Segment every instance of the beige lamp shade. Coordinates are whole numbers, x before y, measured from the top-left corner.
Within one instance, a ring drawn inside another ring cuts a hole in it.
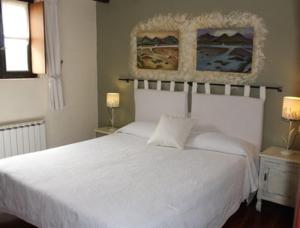
[[[107,107],[112,108],[120,107],[119,106],[120,98],[120,94],[118,93],[107,93],[106,99],[106,103]]]
[[[284,97],[283,101],[282,116],[285,119],[295,121],[300,120],[300,97]]]

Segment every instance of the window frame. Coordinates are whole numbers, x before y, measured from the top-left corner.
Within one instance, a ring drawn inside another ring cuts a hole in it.
[[[6,71],[6,61],[5,57],[4,40],[3,22],[2,15],[2,1],[0,0],[0,79],[20,79],[33,78],[37,78],[37,74],[32,73],[32,68],[31,47],[31,37],[30,24],[30,20],[29,23],[29,40],[27,56],[28,64],[28,71]],[[30,18],[30,9],[29,4],[35,2],[32,0],[16,0],[26,2],[28,3],[28,14]]]

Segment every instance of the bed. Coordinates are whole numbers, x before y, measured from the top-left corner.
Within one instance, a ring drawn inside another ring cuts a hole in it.
[[[147,118],[152,118],[151,122],[142,118],[141,114],[138,114],[139,121],[126,126],[116,133],[111,135],[82,142],[21,156],[0,160],[0,211],[12,214],[38,227],[103,227],[107,228],[120,227],[180,227],[211,228],[222,227],[226,221],[239,207],[241,203],[248,198],[249,194],[257,189],[257,170],[255,164],[260,141],[248,134],[243,135],[251,140],[256,140],[252,151],[245,149],[244,155],[217,150],[187,147],[183,151],[175,148],[153,146],[147,145],[147,140],[156,125],[154,119],[147,114]],[[186,115],[186,100],[181,108],[167,106],[168,110],[173,109]],[[196,108],[192,116],[201,118],[201,108]],[[212,119],[207,118],[205,122],[206,127],[211,127]],[[136,99],[136,108],[145,103]],[[157,112],[165,112],[163,104]],[[221,124],[219,131],[227,131]],[[261,109],[262,105],[258,104],[257,109]],[[262,129],[258,126],[257,133]],[[181,95],[187,98],[187,93]],[[210,98],[200,97],[205,100]]]

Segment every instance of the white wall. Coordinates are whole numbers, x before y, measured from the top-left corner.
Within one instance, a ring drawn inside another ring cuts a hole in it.
[[[93,131],[97,126],[98,122],[97,99],[97,55],[96,12],[96,4],[94,1],[80,0],[60,0],[59,7],[61,39],[62,57],[64,62],[62,72],[63,77],[66,106],[62,112],[50,112],[48,108],[48,86],[47,78],[14,80],[0,80],[0,123],[43,117],[47,120],[47,142],[49,147],[57,146],[71,143],[91,138],[95,135]]]

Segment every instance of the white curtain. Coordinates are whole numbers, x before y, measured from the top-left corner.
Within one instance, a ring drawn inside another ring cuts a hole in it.
[[[60,43],[59,35],[58,14],[58,0],[44,0],[45,14],[45,25],[46,47],[47,70],[47,74],[49,79],[49,106],[52,111],[58,111],[63,109],[64,105],[63,89],[61,71],[61,66]]]

